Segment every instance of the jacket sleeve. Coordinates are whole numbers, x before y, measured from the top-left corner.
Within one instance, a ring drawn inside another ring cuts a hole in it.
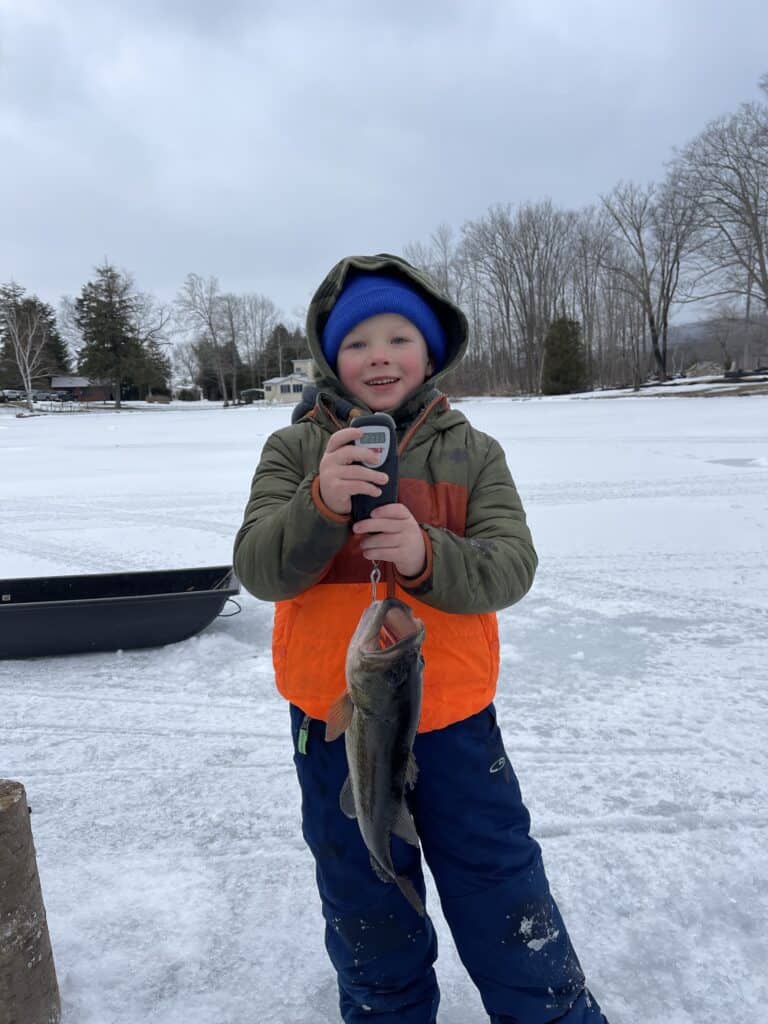
[[[273,434],[267,441],[253,479],[243,523],[235,539],[233,560],[236,574],[248,591],[262,600],[277,601],[289,599],[316,583],[324,574],[333,558],[344,544],[348,536],[350,517],[337,515],[325,506],[319,495],[316,471],[304,474],[298,453],[293,451],[285,436],[286,431]]]
[[[428,605],[449,613],[479,613],[496,611],[518,602],[531,588],[538,561],[520,498],[508,468],[503,450],[497,441],[490,437],[486,456],[469,495],[465,535],[461,537],[447,529],[423,524],[427,554],[427,564],[421,576],[412,579],[395,574],[397,584]]]

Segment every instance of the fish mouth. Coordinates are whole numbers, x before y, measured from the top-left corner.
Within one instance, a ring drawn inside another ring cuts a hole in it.
[[[412,610],[405,604],[395,598],[388,598],[371,606],[371,618],[365,639],[361,646],[363,651],[370,654],[391,649],[401,643],[406,643],[424,632],[423,623],[413,615]]]

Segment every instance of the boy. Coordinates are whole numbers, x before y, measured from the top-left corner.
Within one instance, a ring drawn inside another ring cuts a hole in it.
[[[530,819],[505,753],[493,706],[499,650],[495,612],[520,600],[530,588],[537,563],[525,515],[499,443],[473,428],[434,386],[439,378],[458,364],[468,345],[465,315],[423,274],[398,257],[384,255],[343,259],[321,283],[308,309],[307,334],[320,377],[314,406],[266,441],[235,547],[234,565],[241,581],[256,597],[276,602],[273,655],[278,690],[289,700],[305,840],[313,853],[326,928],[326,945],[338,977],[341,1017],[348,1024],[378,1020],[408,1024],[435,1023],[439,996],[433,965],[437,955],[434,926],[415,912],[396,886],[382,882],[374,874],[356,822],[342,814],[338,798],[348,770],[343,739],[324,742],[324,716],[345,687],[344,662],[348,642],[370,597],[372,560],[382,563],[388,591],[408,603],[426,626],[423,707],[414,752],[420,775],[407,799],[459,953],[494,1024],[597,1024],[605,1020],[591,995],[546,881],[538,845],[529,835]],[[399,502],[376,509],[370,519],[352,525],[350,511],[353,494],[376,495],[387,477],[366,465],[376,457],[351,444],[362,433],[346,425],[356,414],[385,410],[396,420],[400,458]],[[396,873],[407,875],[425,899],[419,850],[393,835],[392,852]]]

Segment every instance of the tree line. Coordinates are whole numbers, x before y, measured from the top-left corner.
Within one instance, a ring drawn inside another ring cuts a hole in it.
[[[558,391],[560,378],[596,388],[639,383],[650,374],[664,380],[670,373],[669,334],[672,311],[693,303],[706,304],[722,327],[724,364],[734,361],[726,343],[734,322],[756,327],[768,349],[768,103],[755,101],[710,122],[693,140],[672,155],[664,180],[646,185],[623,181],[597,203],[577,211],[559,208],[550,200],[493,206],[479,219],[465,223],[459,232],[444,223],[426,241],[407,245],[405,256],[431,274],[445,291],[468,312],[471,336],[469,354],[449,385],[454,391],[479,393]],[[762,77],[759,88],[768,98],[768,74]]]
[[[213,276],[206,278],[191,272],[174,300],[174,314],[177,331],[185,338],[177,343],[174,350],[175,365],[180,372],[203,388],[208,398],[222,398],[225,404],[237,400],[242,390],[262,387],[265,380],[291,373],[293,358],[310,357],[307,340],[302,329],[286,327],[277,307],[269,297],[258,293],[237,294],[221,291],[217,278]]]
[[[468,313],[471,339],[468,355],[446,384],[455,393],[549,393],[586,387],[637,386],[651,374],[663,380],[670,372],[669,335],[672,312],[694,302],[707,304],[725,326],[740,323],[768,333],[768,101],[742,103],[736,111],[713,120],[670,159],[664,179],[656,183],[621,182],[596,203],[578,211],[558,207],[550,200],[496,205],[457,231],[443,223],[426,240],[405,246],[405,257],[431,274],[441,288]],[[309,355],[303,330],[288,325],[271,299],[259,293],[236,294],[222,290],[216,277],[189,273],[172,303],[165,305],[137,289],[130,275],[105,261],[75,299],[64,299],[59,313],[14,282],[0,287],[0,386],[20,380],[28,392],[41,374],[76,371],[111,383],[115,400],[169,389],[171,374],[228,405],[246,388],[260,388],[267,378],[290,373],[292,359]],[[719,339],[725,365],[733,360],[726,339]],[[759,85],[768,100],[768,73]]]
[[[227,403],[238,400],[243,389],[261,387],[267,378],[291,372],[292,359],[310,355],[303,331],[285,326],[278,309],[268,297],[254,293],[242,295],[222,292],[217,279],[190,273],[171,304],[160,304],[152,294],[138,290],[131,275],[105,260],[75,298],[63,298],[58,317],[52,307],[14,282],[0,288],[0,388],[20,382],[30,401],[37,382],[49,375],[76,373],[110,385],[117,408],[123,400],[170,393],[172,378],[190,398],[200,395]]]

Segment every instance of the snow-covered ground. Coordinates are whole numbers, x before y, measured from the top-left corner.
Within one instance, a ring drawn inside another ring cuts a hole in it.
[[[500,615],[503,661],[497,704],[506,742],[530,808],[554,889],[593,989],[613,1024],[746,1024],[764,1019],[768,995],[768,397],[707,399],[633,397],[606,401],[477,399],[460,404],[476,425],[501,439],[527,509],[542,563],[531,595]],[[302,842],[286,707],[273,690],[269,649],[272,607],[244,595],[242,615],[217,621],[197,638],[165,649],[0,663],[0,776],[19,779],[27,789],[67,1024],[313,1024],[337,1021],[335,982],[325,955],[311,859]],[[0,577],[226,564],[261,446],[271,431],[289,421],[288,409],[172,407],[18,420],[0,405]],[[475,1024],[487,1018],[459,963],[433,893],[430,906],[440,933],[441,1024]]]

